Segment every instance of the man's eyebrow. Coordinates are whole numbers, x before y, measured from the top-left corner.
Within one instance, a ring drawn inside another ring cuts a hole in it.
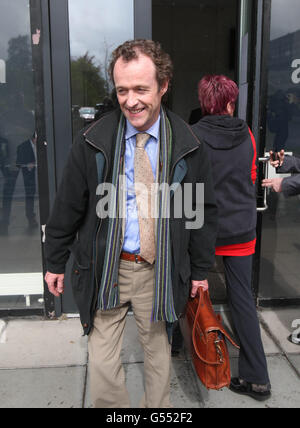
[[[144,84],[138,84],[134,86],[133,89],[141,89],[139,88],[145,89],[149,89],[149,86]],[[123,89],[127,89],[127,87],[125,86],[119,85],[121,86],[116,86],[116,90]]]

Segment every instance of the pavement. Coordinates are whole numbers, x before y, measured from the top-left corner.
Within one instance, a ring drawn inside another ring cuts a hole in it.
[[[89,365],[87,343],[87,338],[83,337],[79,319],[62,317],[58,320],[48,320],[38,317],[28,318],[0,319],[0,408],[92,408],[89,392]],[[226,388],[220,391],[206,391],[196,376],[190,358],[185,348],[172,362],[171,397],[173,408],[300,408],[300,346],[289,342],[286,337],[300,325],[300,306],[291,308],[259,309],[262,335],[272,384],[272,396],[268,401],[261,403],[248,397],[236,395]],[[143,392],[143,353],[138,340],[134,316],[128,315],[122,354],[128,388],[133,408],[137,407]],[[237,377],[238,352],[229,344],[232,374]],[[231,330],[230,317],[224,306],[215,309],[221,312],[225,325]]]

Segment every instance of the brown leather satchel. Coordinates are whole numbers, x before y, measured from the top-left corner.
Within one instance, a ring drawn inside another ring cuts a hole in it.
[[[180,320],[180,325],[186,344],[190,350],[192,357],[194,366],[198,376],[203,384],[208,389],[213,389],[217,390],[230,385],[231,376],[229,355],[225,339],[226,337],[237,349],[239,347],[230,336],[222,325],[222,319],[220,315],[216,315],[213,308],[208,291],[204,291],[200,286],[198,295],[193,299],[189,299],[186,309],[186,314],[184,318]]]

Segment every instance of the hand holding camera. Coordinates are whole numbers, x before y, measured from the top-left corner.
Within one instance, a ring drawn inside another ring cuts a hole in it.
[[[279,151],[281,152],[276,152],[270,151],[270,164],[275,168],[281,167],[284,161],[285,154],[284,150]]]

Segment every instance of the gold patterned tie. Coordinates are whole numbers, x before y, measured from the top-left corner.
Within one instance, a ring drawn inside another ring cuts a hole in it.
[[[151,135],[144,133],[140,133],[136,135],[136,147],[134,165],[135,192],[138,212],[140,236],[140,256],[145,259],[148,263],[153,264],[155,260],[155,221],[151,213],[151,196],[152,186],[154,182],[154,177],[151,165],[150,160],[145,149],[145,145]]]

